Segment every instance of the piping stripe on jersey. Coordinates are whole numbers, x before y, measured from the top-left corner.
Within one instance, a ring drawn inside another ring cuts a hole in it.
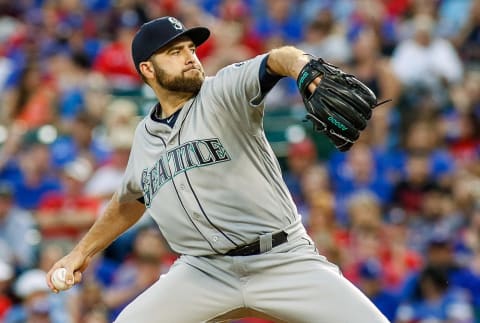
[[[205,211],[191,183],[188,175],[187,172],[184,172],[187,182],[203,215],[210,225],[213,227],[229,241],[235,246],[239,245],[233,241],[228,235],[214,224],[208,216]],[[195,101],[197,97],[197,95],[187,111],[186,112],[184,117],[181,122],[178,134],[178,144],[180,147],[181,143],[180,139],[181,135],[181,132],[183,128],[183,126],[188,115],[192,109],[192,106]]]
[[[209,245],[212,250],[218,254],[222,254],[222,253],[215,249],[215,248],[200,230],[192,219],[181,199],[173,178],[172,179],[172,184],[175,190],[177,197],[189,220],[192,224],[193,226],[203,238]],[[163,138],[154,134],[154,133],[150,132],[146,124],[145,123],[145,128],[146,132],[152,136],[160,139],[165,147],[165,151],[166,149],[166,144]],[[167,167],[169,167],[169,171],[171,172],[169,164]]]

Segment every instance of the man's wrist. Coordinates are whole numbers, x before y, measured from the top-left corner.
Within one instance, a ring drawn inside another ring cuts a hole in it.
[[[299,56],[296,61],[292,64],[292,73],[291,77],[297,80],[298,76],[299,76],[300,72],[306,64],[310,61],[311,57],[311,56],[305,54],[300,56]]]

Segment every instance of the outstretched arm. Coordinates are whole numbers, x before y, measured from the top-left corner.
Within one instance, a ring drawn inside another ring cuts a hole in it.
[[[270,51],[267,63],[267,67],[270,72],[278,75],[291,77],[296,80],[302,68],[310,61],[311,57],[304,52],[292,46],[286,46],[277,48]]]
[[[104,249],[114,241],[119,236],[137,222],[141,217],[145,211],[145,206],[137,201],[120,203],[116,194],[114,194],[105,211],[101,217],[97,219],[91,228],[73,249],[71,252],[54,264],[47,275],[47,282],[52,291],[58,292],[51,282],[51,274],[58,268],[63,267],[67,269],[66,278],[67,284],[70,286],[80,281],[82,272],[86,269],[93,256]]]
[[[296,82],[307,111],[307,117],[313,124],[315,130],[324,134],[329,138],[338,150],[347,151],[358,140],[360,133],[367,126],[367,122],[371,117],[373,108],[389,101],[378,102],[375,94],[364,84],[353,75],[344,73],[343,71],[320,58],[315,58],[292,46],[286,46],[270,51],[267,63],[267,69],[272,73],[293,78]]]

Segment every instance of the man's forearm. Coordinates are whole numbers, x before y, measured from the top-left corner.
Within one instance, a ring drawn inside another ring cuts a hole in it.
[[[112,198],[102,216],[96,220],[96,221],[90,229],[80,241],[75,248],[75,250],[88,257],[92,257],[112,243],[115,239],[132,226],[139,220],[145,211],[145,207],[140,203],[136,201],[125,203],[119,203],[116,193]]]
[[[274,73],[274,74],[291,77],[294,79],[297,79],[298,75],[303,67],[311,58],[302,51],[292,46],[284,46],[270,51],[267,63],[267,67],[269,71]]]

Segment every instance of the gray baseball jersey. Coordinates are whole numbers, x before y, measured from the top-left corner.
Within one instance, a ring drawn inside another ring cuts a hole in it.
[[[181,254],[198,255],[222,254],[235,247],[256,240],[260,234],[279,230],[299,221],[299,216],[287,188],[282,179],[280,166],[265,136],[262,124],[264,109],[264,98],[260,88],[258,73],[260,65],[265,56],[261,55],[248,61],[231,65],[219,71],[216,77],[207,77],[198,95],[185,103],[173,128],[153,120],[150,115],[146,116],[137,128],[123,184],[119,192],[120,201],[137,199],[143,196],[148,211],[156,221],[173,250]]]
[[[248,316],[268,318],[277,322],[317,323],[322,322],[357,323],[387,323],[386,319],[364,295],[341,275],[337,267],[318,254],[310,238],[306,233],[291,197],[283,181],[279,164],[265,136],[262,125],[264,92],[260,83],[259,73],[265,55],[223,68],[215,77],[206,79],[198,95],[187,102],[179,112],[173,128],[152,118],[153,110],[138,126],[123,183],[118,192],[121,202],[143,198],[145,204],[173,249],[182,255],[165,275],[128,305],[116,319],[116,323],[140,322],[145,323],[173,322],[178,323],[215,322]],[[258,239],[263,253],[247,256],[224,256],[229,250]],[[272,248],[272,232],[285,231],[288,235],[287,242]]]

